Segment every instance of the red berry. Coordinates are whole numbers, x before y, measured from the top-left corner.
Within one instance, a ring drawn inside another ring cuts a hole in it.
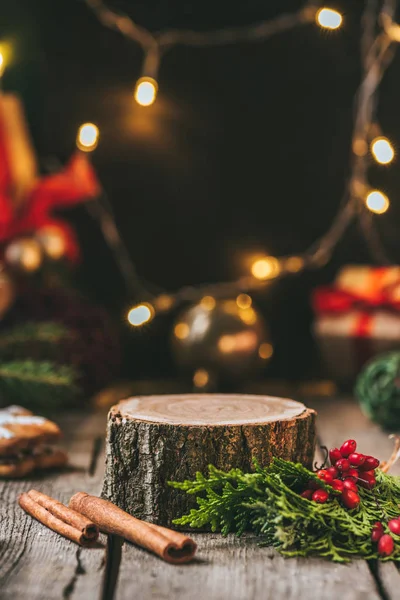
[[[376,480],[374,475],[373,473],[365,472],[366,473],[361,473],[358,480],[359,485],[360,485],[364,488],[369,490],[373,488],[376,484]]]
[[[323,469],[322,469],[317,472],[317,474],[318,478],[330,485],[333,481],[334,478],[327,470]]]
[[[381,522],[375,522],[374,526],[373,526],[371,534],[371,538],[372,542],[378,542],[380,538],[384,535],[384,530],[383,526]]]
[[[323,504],[324,503],[328,500],[329,496],[329,494],[326,490],[322,489],[318,489],[313,493],[312,498],[313,501]]]
[[[349,471],[350,465],[349,461],[345,458],[340,458],[336,463],[336,468],[341,472]]]
[[[360,470],[365,471],[373,470],[377,468],[379,466],[380,462],[379,460],[374,457],[368,455],[365,459],[364,463],[360,466]]]
[[[338,471],[335,466],[334,468],[333,466],[326,469],[328,473],[330,473],[332,475],[333,479],[336,479],[338,476]]]
[[[358,467],[364,463],[366,459],[365,455],[358,453],[351,453],[348,457],[349,463],[353,466]]]
[[[335,465],[338,460],[342,458],[342,456],[339,449],[338,448],[334,448],[329,451],[329,455],[330,461],[332,465]]]
[[[317,481],[313,480],[309,480],[308,483],[308,488],[312,490],[316,490],[321,488],[320,484]]]
[[[346,479],[343,483],[343,488],[351,490],[357,493],[358,492],[358,488],[354,480],[352,479]]]
[[[392,519],[388,521],[388,526],[391,532],[395,533],[396,535],[400,535],[400,520],[398,519]]]
[[[356,440],[349,440],[345,441],[340,448],[340,452],[343,457],[346,458],[351,454],[355,452],[356,451],[356,447],[357,445],[355,441]]]
[[[334,479],[332,483],[332,487],[336,490],[341,491],[339,492],[343,491],[344,487],[344,483],[343,481],[338,479]]]
[[[376,475],[375,470],[371,470],[369,471],[365,471],[359,476],[364,478],[367,477],[375,477]]]
[[[343,473],[343,477],[347,479],[352,479],[355,481],[357,481],[359,474],[358,470],[353,468],[350,468],[349,470]]]
[[[311,500],[312,499],[313,491],[314,490],[308,489],[304,491],[300,494],[300,496],[309,500]]]
[[[357,493],[352,490],[348,489],[345,488],[342,493],[341,497],[342,501],[346,508],[350,509],[354,509],[358,506],[360,502],[360,498]]]
[[[385,534],[379,539],[378,544],[378,551],[379,555],[384,556],[390,556],[392,553],[394,549],[394,541],[392,537],[388,534]]]

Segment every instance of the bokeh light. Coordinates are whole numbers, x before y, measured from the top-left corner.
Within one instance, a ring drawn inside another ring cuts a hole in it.
[[[337,29],[341,26],[343,19],[341,14],[337,11],[333,9],[327,8],[326,7],[321,9],[317,12],[316,19],[318,24],[323,28],[333,30]]]
[[[157,82],[153,78],[149,77],[143,77],[138,80],[136,86],[134,95],[136,102],[140,105],[145,107],[153,104],[155,100],[157,95],[158,87]]]
[[[181,340],[185,339],[189,336],[190,330],[189,325],[186,323],[180,322],[175,325],[174,329],[174,333],[175,337]]]
[[[376,161],[381,164],[387,164],[391,163],[394,157],[394,149],[389,140],[385,137],[378,137],[373,140],[371,144],[371,151]]]
[[[263,280],[269,279],[274,277],[278,275],[280,271],[280,266],[279,262],[275,257],[271,257],[267,256],[267,257],[257,259],[253,263],[251,267],[251,273],[256,279]]]
[[[241,309],[246,309],[251,307],[252,303],[252,298],[247,294],[242,293],[237,296],[236,301],[237,306]]]
[[[91,123],[86,123],[81,125],[78,131],[76,143],[77,147],[81,150],[85,152],[90,152],[94,150],[98,145],[99,133],[99,129],[95,124]]]
[[[194,374],[193,377],[193,382],[196,388],[202,388],[206,386],[209,382],[210,376],[209,378],[209,373],[204,369],[197,369]]]
[[[216,305],[216,301],[214,297],[207,295],[209,296],[204,296],[200,301],[200,305],[204,308],[208,310],[212,310],[214,309]]]
[[[386,212],[389,208],[390,204],[388,197],[382,192],[378,190],[371,190],[367,196],[366,201],[366,205],[369,210],[374,213],[378,214],[382,214]]]
[[[131,308],[128,314],[128,321],[132,326],[137,327],[141,326],[148,322],[153,318],[154,314],[154,309],[150,304],[146,303],[142,303]]]

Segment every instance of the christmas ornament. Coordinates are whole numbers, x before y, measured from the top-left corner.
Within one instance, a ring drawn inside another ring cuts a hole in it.
[[[15,296],[15,291],[13,283],[8,274],[3,271],[0,271],[0,320],[11,306],[14,300]]]
[[[228,380],[244,378],[248,377],[264,365],[272,354],[272,346],[269,340],[265,323],[259,312],[252,305],[242,309],[235,300],[216,300],[211,297],[206,297],[198,304],[193,306],[182,313],[174,324],[172,340],[172,350],[178,365],[184,369],[192,372],[206,374],[219,380]],[[208,383],[209,379],[203,376],[194,379]]]
[[[18,238],[7,245],[4,254],[5,261],[9,267],[16,270],[29,273],[37,271],[41,265],[43,259],[42,250],[38,242],[32,238]]]
[[[355,393],[359,400],[361,408],[366,415],[373,421],[385,428],[395,430],[400,428],[400,352],[391,352],[391,353],[380,355],[367,364],[358,377],[355,388]]]
[[[356,479],[348,477],[350,470],[335,474],[341,478],[331,481],[328,476],[336,466],[323,467],[316,472],[310,471],[300,464],[275,458],[270,466],[263,467],[255,463],[255,473],[246,473],[236,468],[226,473],[210,465],[208,478],[198,471],[195,481],[169,482],[169,486],[197,496],[198,508],[192,508],[188,514],[173,521],[176,525],[195,527],[211,526],[212,531],[220,530],[225,535],[233,531],[239,535],[249,530],[259,533],[266,545],[273,545],[283,556],[311,556],[328,558],[337,562],[347,562],[352,558],[362,557],[367,560],[381,558],[400,561],[400,478],[388,475],[387,471],[399,457],[400,437],[396,442],[394,452],[384,467],[380,468],[378,459],[357,453],[357,462],[375,464],[374,474],[376,478],[374,485],[365,489],[362,485],[365,479],[365,472],[357,473]],[[348,461],[336,447],[329,452],[337,466],[340,460]],[[356,442],[348,439],[341,447],[347,457],[350,448],[355,450]]]

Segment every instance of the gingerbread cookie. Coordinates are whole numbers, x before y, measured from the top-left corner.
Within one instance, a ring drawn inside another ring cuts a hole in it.
[[[46,469],[65,465],[68,457],[64,451],[47,445],[48,443],[58,440],[61,436],[61,431],[55,423],[43,417],[33,415],[30,411],[18,406],[10,406],[5,409],[0,410],[0,477],[7,478],[15,478],[22,477],[37,469]]]

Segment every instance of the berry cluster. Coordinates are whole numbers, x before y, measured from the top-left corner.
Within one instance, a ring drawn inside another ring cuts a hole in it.
[[[376,485],[375,470],[379,465],[379,460],[371,456],[367,456],[356,452],[356,444],[355,440],[346,440],[339,449],[335,447],[329,451],[329,455],[331,466],[327,468],[323,468],[317,471],[317,477],[326,484],[330,485],[336,490],[340,492],[340,499],[344,506],[349,509],[354,509],[360,504],[360,498],[358,494],[358,485],[369,490]],[[319,486],[317,481],[309,481],[309,487],[300,495],[303,497],[318,503],[324,503],[328,500],[330,495],[328,491]]]
[[[380,464],[379,460],[372,456],[369,456],[356,452],[356,440],[346,440],[339,449],[335,447],[329,451],[330,467],[322,468],[316,472],[319,479],[341,493],[339,497],[343,505],[348,509],[354,509],[360,504],[360,498],[358,491],[358,485],[368,490],[372,490],[376,484],[375,470]],[[390,533],[385,533],[383,522],[377,521],[372,528],[371,539],[376,544],[379,556],[390,556],[394,549],[394,541]],[[320,504],[326,503],[330,496],[329,492],[321,487],[316,480],[310,480],[307,489],[301,493],[302,497]],[[400,536],[400,517],[388,521],[387,526],[390,532]]]

